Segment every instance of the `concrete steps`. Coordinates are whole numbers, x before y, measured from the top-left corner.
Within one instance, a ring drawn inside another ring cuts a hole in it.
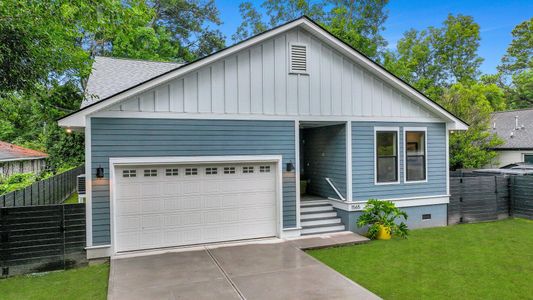
[[[345,230],[345,226],[328,200],[314,200],[312,201],[307,201],[301,202],[300,208],[301,216],[301,224],[302,228],[301,233],[303,235],[308,235],[326,233],[340,232]]]

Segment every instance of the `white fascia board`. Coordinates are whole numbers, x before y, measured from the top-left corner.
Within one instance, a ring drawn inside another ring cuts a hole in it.
[[[455,124],[450,129],[457,130],[465,130],[469,127],[463,122],[429,99],[376,64],[312,22],[304,18],[301,18],[294,21],[259,35],[234,46],[228,48],[196,62],[193,62],[161,76],[149,80],[137,86],[89,106],[69,116],[63,118],[58,121],[59,126],[68,128],[85,126],[85,116],[100,111],[117,103],[123,100],[141,93],[153,87],[164,83],[231,55],[237,52],[254,45],[279,34],[299,26],[311,32],[318,38],[330,45],[338,51],[357,62],[378,77],[404,92],[415,100],[444,118],[445,121]]]

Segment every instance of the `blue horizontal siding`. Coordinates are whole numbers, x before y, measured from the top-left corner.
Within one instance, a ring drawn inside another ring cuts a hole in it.
[[[258,121],[236,120],[185,120],[163,119],[109,118],[91,118],[91,132],[92,178],[95,179],[95,169],[100,166],[104,168],[105,178],[99,181],[98,185],[94,185],[92,191],[93,235],[93,244],[98,245],[110,243],[109,185],[107,179],[109,175],[109,157],[180,156],[211,156],[234,155],[282,155],[284,165],[289,162],[295,162],[294,121]],[[291,228],[296,226],[296,181],[294,173],[283,172],[283,228]]]
[[[346,195],[346,134],[345,125],[337,125],[323,127],[304,129],[302,136],[304,140],[303,147],[304,164],[303,167],[305,177],[311,180],[307,188],[308,193],[325,197],[330,197],[338,199],[339,197],[332,188],[325,180],[325,178],[330,178],[344,198]]]
[[[409,197],[423,196],[442,195],[446,195],[446,128],[444,123],[406,123],[362,122],[352,122],[352,162],[353,200],[366,200],[372,198],[385,199]],[[379,185],[375,185],[374,180],[375,149],[374,146],[374,127],[383,127],[389,126],[400,128],[400,134],[399,138],[400,144],[399,154],[400,164],[400,184]],[[403,127],[427,127],[427,145],[428,181],[425,183],[411,183],[405,184],[403,171],[404,167],[404,158]]]

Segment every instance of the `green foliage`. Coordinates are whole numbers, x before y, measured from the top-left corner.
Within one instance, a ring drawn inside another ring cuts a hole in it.
[[[515,109],[529,108],[533,107],[533,17],[517,25],[512,31],[513,39],[502,59],[501,63],[498,67],[500,80],[501,86],[506,90],[506,96],[509,107]]]
[[[244,39],[286,22],[290,21],[305,15],[322,24],[331,32],[344,41],[370,57],[378,59],[382,48],[386,47],[386,42],[381,33],[384,29],[383,25],[387,17],[385,7],[389,0],[370,0],[360,1],[332,0],[313,2],[305,0],[266,0],[259,6],[265,12],[265,16],[250,2],[243,2],[239,7],[242,19],[242,23],[232,37],[233,41],[237,42]]]
[[[12,191],[18,190],[30,185],[36,180],[36,176],[31,173],[18,173],[10,176],[4,179],[0,178],[1,179],[0,184],[0,195],[8,193]]]
[[[381,34],[384,29],[384,24],[387,18],[385,7],[388,3],[388,0],[369,0],[361,1],[339,0],[335,0],[330,3],[334,6],[325,19],[324,23],[329,31],[336,36],[369,57],[377,60],[380,56],[381,52],[388,44]]]
[[[445,108],[451,111],[457,116],[467,122],[470,126],[469,130],[462,132],[455,132],[450,135],[450,168],[455,170],[461,168],[480,168],[486,165],[497,156],[496,152],[488,150],[503,143],[500,138],[488,131],[490,116],[494,109],[502,109],[505,107],[503,91],[494,84],[486,85],[479,83],[468,86],[458,83],[445,90],[440,102]]]
[[[512,86],[506,89],[507,93],[507,100],[511,108],[518,109],[529,108],[533,108],[533,69],[527,69],[522,72],[512,75]]]
[[[386,54],[384,61],[384,66],[432,98],[437,99],[442,94],[443,89],[456,82],[460,82],[465,84],[475,82],[478,75],[482,59],[477,54],[480,39],[479,26],[470,16],[458,15],[449,15],[441,27],[430,27],[426,30],[417,31],[413,29],[405,33],[403,38],[398,41],[396,52]]]
[[[75,132],[69,135],[56,125],[57,119],[78,109],[83,97],[83,88],[91,67],[92,59],[95,55],[103,55],[165,61],[191,61],[224,47],[224,38],[220,31],[210,29],[209,25],[220,25],[219,13],[213,0],[202,1],[194,0],[156,0],[152,1],[134,0],[106,0],[102,1],[80,0],[73,1],[59,0],[44,1],[40,0],[9,0],[0,2],[0,139],[34,149],[45,151],[50,155],[49,162],[52,173],[62,168],[79,165],[84,158],[83,134]]]
[[[533,67],[533,18],[530,19],[518,24],[512,31],[513,40],[509,46],[506,53],[502,58],[502,62],[498,69],[501,72],[505,74],[515,74],[520,73],[526,70],[531,70]]]
[[[357,227],[369,226],[367,235],[371,240],[376,238],[381,226],[389,228],[392,235],[396,235],[403,238],[407,238],[408,232],[407,225],[401,220],[398,224],[398,219],[402,218],[407,221],[408,216],[405,212],[396,207],[394,203],[390,201],[384,201],[376,199],[369,199],[361,215],[357,221]]]

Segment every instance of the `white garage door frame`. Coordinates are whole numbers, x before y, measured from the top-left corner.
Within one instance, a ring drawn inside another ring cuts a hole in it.
[[[181,164],[199,164],[228,163],[275,163],[276,167],[276,219],[277,237],[282,237],[282,222],[282,155],[261,155],[259,156],[187,156],[171,157],[167,156],[159,157],[115,157],[109,158],[110,184],[109,183],[110,193],[110,210],[111,252],[113,257],[117,255],[115,236],[116,234],[116,198],[115,177],[115,168],[121,166],[154,165]]]

